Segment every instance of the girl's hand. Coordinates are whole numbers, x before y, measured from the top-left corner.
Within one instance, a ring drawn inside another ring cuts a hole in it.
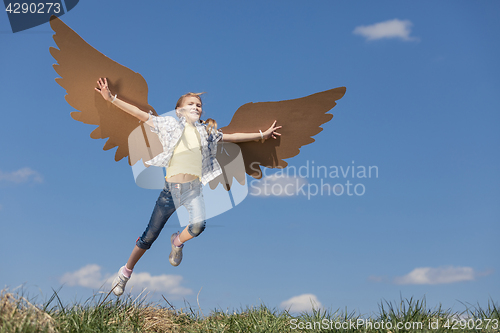
[[[282,128],[282,126],[275,126],[277,122],[276,119],[269,129],[266,130],[263,134],[264,139],[267,139],[271,137],[275,139],[277,138],[276,135],[279,136],[281,136],[281,134],[276,132],[276,130]]]
[[[104,77],[104,81],[101,77],[97,82],[99,89],[97,88],[94,89],[98,92],[99,92],[106,101],[111,101],[113,97],[110,91],[107,83],[107,79],[105,78]]]

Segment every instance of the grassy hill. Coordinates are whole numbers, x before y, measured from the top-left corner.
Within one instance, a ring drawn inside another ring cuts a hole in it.
[[[476,306],[461,312],[453,312],[440,308],[428,309],[424,300],[405,299],[397,303],[384,302],[379,305],[379,312],[374,318],[366,318],[353,312],[320,310],[294,315],[285,310],[270,309],[263,305],[229,312],[215,310],[208,316],[204,316],[190,307],[179,309],[147,303],[144,297],[134,299],[130,296],[112,300],[108,294],[98,294],[82,304],[63,305],[55,291],[52,296],[45,304],[36,305],[20,293],[13,294],[4,289],[0,294],[0,333],[13,332],[93,332],[121,332],[125,333],[140,332],[264,332],[269,333],[280,332],[355,332],[359,333],[372,332],[486,332],[500,332],[500,321],[498,305],[490,301],[486,309]]]

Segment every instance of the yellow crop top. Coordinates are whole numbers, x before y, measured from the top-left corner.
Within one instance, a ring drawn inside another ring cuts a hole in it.
[[[200,139],[200,135],[196,127],[191,124],[186,123],[183,133],[176,147],[175,148],[168,167],[167,166],[166,178],[168,178],[182,173],[195,175],[201,178],[202,170],[202,160]]]

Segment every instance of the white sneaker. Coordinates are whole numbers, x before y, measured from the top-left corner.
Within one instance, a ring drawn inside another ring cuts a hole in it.
[[[118,275],[113,281],[112,285],[112,289],[113,293],[117,296],[121,296],[124,292],[124,291],[126,284],[130,278],[127,278],[122,272],[123,267],[119,270]]]
[[[182,252],[182,247],[183,249],[184,245],[183,243],[180,247],[175,246],[174,241],[174,240],[179,234],[179,232],[176,233],[172,234],[171,239],[171,248],[172,248],[171,252],[169,256],[169,262],[174,266],[178,266],[181,262],[183,257]]]

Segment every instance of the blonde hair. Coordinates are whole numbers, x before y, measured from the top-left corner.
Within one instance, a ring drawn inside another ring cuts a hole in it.
[[[201,104],[202,102],[200,95],[204,94],[205,92],[198,93],[188,92],[180,97],[177,102],[175,108],[177,109],[182,105],[185,98],[188,97],[193,97],[191,96],[198,98]],[[208,119],[204,121],[200,119],[203,123],[207,125],[206,128],[208,134],[209,134],[213,131],[212,130],[216,131],[217,129],[217,123],[214,119],[210,118],[208,118]]]

